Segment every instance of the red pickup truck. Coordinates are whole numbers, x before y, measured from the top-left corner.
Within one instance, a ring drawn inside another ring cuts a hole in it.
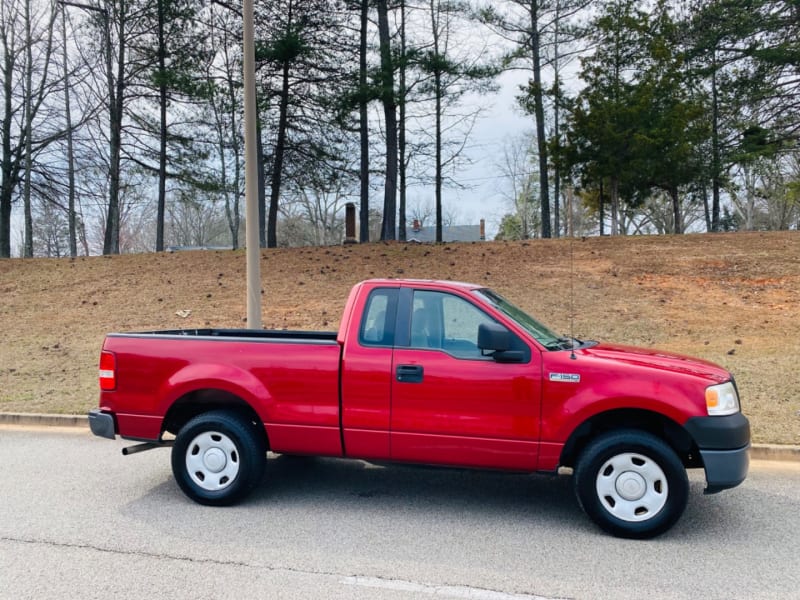
[[[241,500],[260,480],[268,452],[529,472],[555,472],[561,467],[571,467],[579,504],[600,527],[617,536],[644,538],[661,534],[676,522],[686,506],[689,487],[686,468],[704,468],[708,494],[736,486],[747,477],[751,428],[741,409],[732,374],[709,362],[664,352],[560,337],[494,292],[481,286],[451,282],[410,280],[370,280],[355,285],[346,304],[338,333],[207,329],[108,334],[100,357],[100,404],[88,417],[94,434],[113,439],[117,435],[141,442],[124,453],[172,445],[172,471],[183,492],[199,503],[222,506]]]

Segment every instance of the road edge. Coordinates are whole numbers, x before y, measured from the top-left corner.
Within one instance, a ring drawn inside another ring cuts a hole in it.
[[[87,415],[76,415],[29,413],[8,413],[0,412],[0,425],[12,425],[34,427],[58,427],[89,428]],[[752,444],[750,456],[752,460],[800,462],[800,446],[773,444]]]
[[[11,425],[41,427],[65,427],[88,428],[88,415],[82,415],[49,414],[39,413],[8,413],[0,412],[0,425]]]

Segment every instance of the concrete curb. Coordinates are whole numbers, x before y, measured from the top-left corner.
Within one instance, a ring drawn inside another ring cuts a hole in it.
[[[13,425],[43,427],[73,427],[88,428],[88,415],[82,415],[43,414],[37,413],[4,413],[0,412],[0,425]]]
[[[0,425],[11,425],[41,427],[63,427],[84,428],[88,430],[88,417],[83,415],[42,414],[30,413],[0,413]],[[752,460],[800,462],[800,446],[771,444],[752,444],[750,456]]]
[[[782,461],[791,461],[800,462],[800,446],[769,444],[754,444],[751,449],[751,460]]]

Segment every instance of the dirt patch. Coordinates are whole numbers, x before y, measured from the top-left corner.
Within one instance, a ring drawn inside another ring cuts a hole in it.
[[[266,328],[335,330],[350,287],[359,280],[375,277],[452,279],[487,284],[560,332],[573,330],[576,337],[656,347],[698,356],[723,364],[735,374],[756,441],[797,444],[800,439],[800,376],[796,375],[800,349],[800,232],[782,232],[533,241],[430,245],[383,243],[336,247],[266,250],[262,252],[263,323]],[[97,356],[106,332],[205,327],[245,327],[245,254],[240,251],[200,251],[52,260],[0,260],[0,411],[82,413],[97,404]]]

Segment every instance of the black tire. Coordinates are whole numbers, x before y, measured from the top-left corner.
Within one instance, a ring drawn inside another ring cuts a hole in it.
[[[262,478],[266,460],[266,450],[263,437],[253,424],[233,413],[226,411],[212,411],[193,418],[178,432],[172,451],[171,459],[173,474],[182,491],[191,499],[201,504],[216,506],[231,505],[243,499]]]
[[[618,537],[640,539],[652,538],[665,532],[675,524],[684,511],[687,503],[689,486],[686,471],[678,456],[665,442],[653,435],[639,430],[620,430],[604,434],[592,441],[582,452],[574,472],[574,486],[579,503],[588,516],[604,530]]]

